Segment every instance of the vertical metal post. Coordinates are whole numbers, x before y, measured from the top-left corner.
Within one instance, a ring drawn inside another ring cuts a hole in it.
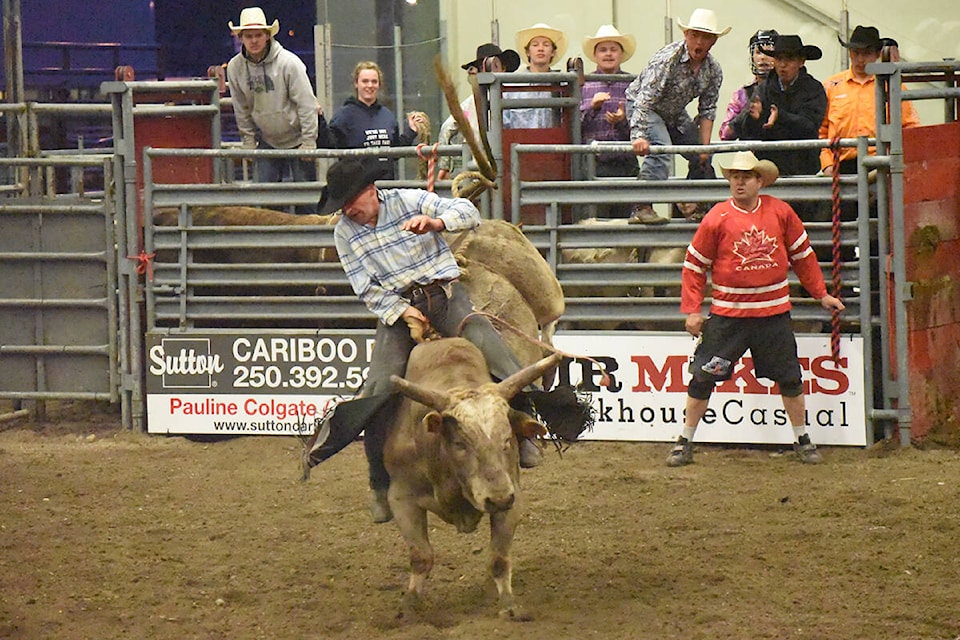
[[[6,102],[11,103],[24,102],[24,88],[22,42],[22,24],[20,0],[3,0],[3,30],[6,53],[5,58]],[[7,128],[8,157],[18,157],[24,155],[24,137],[25,133],[22,121],[17,118],[7,118]],[[22,167],[20,171],[26,171],[26,167]]]
[[[116,185],[117,209],[124,223],[117,226],[117,265],[119,277],[118,290],[120,301],[121,335],[124,339],[121,344],[122,419],[124,426],[142,432],[146,430],[142,377],[142,343],[140,303],[142,297],[135,259],[139,249],[139,218],[137,214],[139,203],[136,184],[137,162],[135,155],[134,124],[132,87],[122,82],[103,83],[101,90],[111,96],[114,140],[114,176],[123,186]]]
[[[489,113],[488,140],[493,157],[496,165],[498,184],[502,185],[503,167],[503,148],[502,135],[503,127],[502,92],[502,82],[497,76],[506,74],[490,74],[482,73],[477,76],[478,85],[481,89],[481,100],[483,104],[477,105],[477,114]],[[503,203],[503,191],[499,188],[492,191],[491,196],[491,218],[501,220],[505,219]]]
[[[875,373],[877,367],[873,338],[875,331],[872,318],[871,299],[873,284],[870,279],[869,259],[865,259],[870,255],[870,217],[868,168],[862,163],[857,163],[857,226],[859,255],[858,268],[861,301],[860,312],[860,321],[865,369],[865,414],[869,416],[873,410],[878,390],[874,387]],[[880,325],[881,329],[875,333],[883,337],[882,327],[886,326],[887,305],[886,300],[887,283],[885,275],[884,261],[887,247],[887,224],[883,215],[878,215],[878,280]],[[888,408],[886,390],[888,353],[886,340],[881,340],[880,357],[881,392],[884,408]],[[866,137],[862,136],[858,138],[857,155],[861,158],[867,157],[869,150]],[[866,427],[866,442],[872,445],[874,428],[873,422],[869,421]]]
[[[333,113],[333,108],[331,64],[331,41],[330,37],[331,27],[329,23],[314,26],[315,54],[315,69],[316,95],[322,107],[329,113]]]
[[[673,40],[673,3],[669,0],[665,0],[665,4],[663,18],[663,44],[670,44]]]
[[[394,58],[395,78],[394,82],[396,99],[395,98],[396,112],[396,116],[399,122],[400,131],[405,131],[407,125],[404,104],[403,71],[402,68],[402,29],[399,24],[395,24],[394,29],[393,48]],[[399,166],[398,179],[405,180],[405,163],[402,158],[397,161]]]
[[[839,24],[839,35],[845,42],[849,40],[849,13],[847,9],[847,3],[843,1]],[[849,68],[849,56],[845,49],[841,53],[841,69],[845,70]]]
[[[912,284],[907,282],[905,260],[906,245],[904,216],[903,153],[901,115],[902,108],[901,95],[901,71],[895,64],[892,74],[886,76],[887,101],[878,101],[876,118],[878,134],[877,148],[878,154],[883,150],[890,157],[890,209],[893,222],[893,267],[895,284],[895,312],[898,403],[897,407],[901,446],[905,447],[911,445],[912,410],[909,397],[910,381],[907,332],[908,328],[906,305],[912,298]],[[883,91],[883,86],[878,77],[878,90]],[[886,122],[884,127],[879,122]]]
[[[217,108],[216,115],[211,118],[211,149],[217,149],[221,148],[222,131],[222,126],[220,114],[220,93],[217,87],[210,88],[210,103]],[[222,163],[215,159],[213,161],[213,179],[215,183],[223,183],[223,167]]]
[[[517,225],[521,224],[520,215],[520,156],[515,143],[510,149],[511,165],[510,173],[511,177],[511,216],[510,220],[512,224]]]
[[[105,232],[107,255],[106,263],[107,281],[110,285],[108,292],[108,317],[109,327],[117,329],[119,338],[111,340],[108,347],[110,367],[109,375],[110,399],[112,403],[122,402],[122,397],[120,392],[122,384],[120,364],[120,345],[127,343],[126,335],[120,330],[123,314],[119,313],[118,298],[113,292],[114,288],[113,284],[118,282],[117,263],[118,257],[117,253],[112,253],[116,244],[116,232],[114,221],[117,217],[116,203],[113,190],[107,187],[113,183],[113,160],[104,160],[102,169],[104,184],[103,209],[105,221]],[[121,405],[121,412],[125,411]]]

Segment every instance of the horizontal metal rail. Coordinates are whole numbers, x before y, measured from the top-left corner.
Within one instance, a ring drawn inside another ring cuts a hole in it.
[[[0,345],[0,355],[95,355],[108,356],[110,352],[109,345],[96,346],[90,345]]]
[[[57,299],[46,298],[42,299],[36,298],[0,298],[0,308],[26,308],[35,309],[46,308],[73,308],[94,309],[107,308],[109,304],[109,300],[105,298],[89,299],[69,299],[65,298]]]

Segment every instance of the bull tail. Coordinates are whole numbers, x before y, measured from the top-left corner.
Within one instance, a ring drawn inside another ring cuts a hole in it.
[[[535,390],[521,392],[531,400],[540,416],[543,420],[550,435],[557,440],[564,443],[576,442],[585,431],[592,431],[596,416],[592,395],[568,385],[561,385],[549,391]]]

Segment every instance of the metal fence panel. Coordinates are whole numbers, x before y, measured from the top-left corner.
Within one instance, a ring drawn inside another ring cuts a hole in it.
[[[114,246],[113,215],[108,200],[85,198],[73,195],[48,198],[14,198],[0,201],[0,320],[0,397],[24,399],[81,398],[118,400],[117,354],[116,253]]]

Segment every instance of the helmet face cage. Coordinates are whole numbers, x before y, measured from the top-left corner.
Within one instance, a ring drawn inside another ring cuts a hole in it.
[[[758,67],[754,58],[754,53],[758,50],[766,55],[772,55],[776,39],[779,35],[776,30],[759,30],[750,38],[749,45],[749,51],[751,70],[754,76],[764,75],[771,69],[764,69]]]

